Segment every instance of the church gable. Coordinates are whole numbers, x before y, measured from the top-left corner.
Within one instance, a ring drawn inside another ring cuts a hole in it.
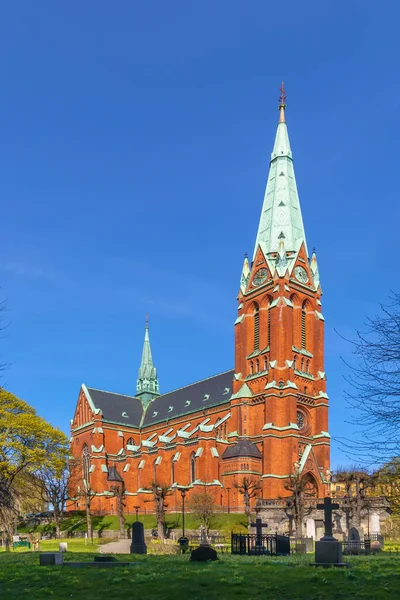
[[[73,429],[80,427],[93,422],[95,412],[95,408],[87,391],[83,384],[80,391],[76,407],[75,412],[71,425]]]

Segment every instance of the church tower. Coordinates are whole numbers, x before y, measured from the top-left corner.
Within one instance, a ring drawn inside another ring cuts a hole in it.
[[[235,414],[238,437],[248,438],[257,445],[262,455],[262,492],[264,498],[276,498],[291,494],[286,488],[288,476],[297,474],[305,477],[309,494],[321,497],[326,494],[330,471],[330,437],[328,433],[328,400],[324,367],[324,319],[321,306],[322,293],[315,249],[309,256],[296,182],[286,120],[286,94],[282,83],[279,110],[279,120],[271,158],[269,174],[251,264],[246,256],[243,265],[238,298],[238,317],[235,323],[235,368],[232,404],[236,406]]]
[[[148,318],[146,316],[145,334],[141,364],[139,369],[136,390],[136,397],[140,399],[145,409],[152,400],[160,395],[159,386],[156,369],[153,363],[149,334]]]

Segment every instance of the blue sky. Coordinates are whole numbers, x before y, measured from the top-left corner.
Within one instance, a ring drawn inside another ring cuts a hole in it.
[[[3,3],[0,9],[0,195],[1,201],[0,292],[8,301],[9,326],[0,339],[0,352],[11,365],[2,383],[36,407],[41,414],[67,432],[81,383],[123,393],[134,393],[140,359],[145,313],[150,315],[152,348],[163,392],[227,369],[233,365],[233,328],[240,271],[244,253],[253,249],[277,120],[278,85],[285,79],[288,97],[287,119],[309,248],[316,245],[324,294],[323,308],[326,321],[326,367],[330,400],[330,429],[333,436],[353,433],[343,397],[345,371],[341,360],[350,350],[334,329],[349,337],[398,284],[398,259],[394,244],[399,238],[398,157],[400,87],[398,25],[400,9],[394,1],[335,0],[275,3],[260,1],[150,1],[20,2]],[[334,441],[332,454],[333,464],[346,462]]]

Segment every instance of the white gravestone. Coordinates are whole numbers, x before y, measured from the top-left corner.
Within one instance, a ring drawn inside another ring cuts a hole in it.
[[[371,533],[378,534],[380,534],[380,518],[378,514],[375,513],[370,516],[370,529]]]
[[[315,540],[316,531],[314,519],[308,518],[306,522],[306,533],[307,537],[311,537]]]

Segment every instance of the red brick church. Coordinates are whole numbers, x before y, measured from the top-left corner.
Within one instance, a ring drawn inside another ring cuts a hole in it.
[[[71,426],[71,454],[79,469],[74,498],[74,508],[85,509],[82,490],[90,488],[94,496],[91,506],[92,511],[115,512],[117,499],[110,493],[110,487],[123,480],[126,499],[126,510],[132,512],[135,506],[152,510],[150,486],[153,482],[176,489],[188,485],[188,495],[207,486],[217,503],[235,510],[243,509],[243,499],[234,486],[245,477],[261,482],[260,498],[271,499],[288,496],[287,484],[289,475],[299,473],[305,478],[310,495],[322,497],[328,493],[330,476],[330,437],[328,431],[328,400],[324,367],[324,320],[321,304],[322,293],[315,251],[309,254],[302,218],[285,115],[285,94],[282,86],[278,125],[270,162],[269,174],[252,259],[244,258],[238,295],[238,314],[235,324],[235,363],[233,369],[167,393],[161,393],[150,347],[149,330],[146,322],[143,352],[135,396],[127,396],[82,385]]]

